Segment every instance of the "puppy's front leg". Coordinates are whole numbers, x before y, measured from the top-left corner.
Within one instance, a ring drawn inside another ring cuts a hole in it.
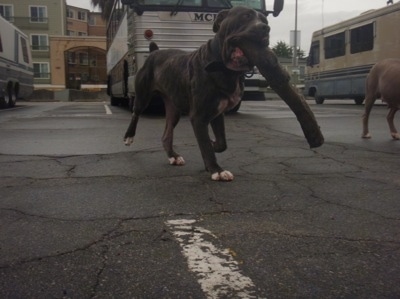
[[[218,181],[232,181],[234,177],[232,173],[228,171],[222,169],[217,163],[215,154],[214,149],[209,137],[208,130],[208,122],[198,116],[192,116],[191,121],[196,138],[199,146],[204,163],[206,168],[211,174],[211,179]]]
[[[212,142],[213,147],[215,152],[220,153],[226,150],[227,146],[225,134],[224,118],[224,114],[221,113],[221,114],[211,121],[211,126],[215,137],[215,141]]]

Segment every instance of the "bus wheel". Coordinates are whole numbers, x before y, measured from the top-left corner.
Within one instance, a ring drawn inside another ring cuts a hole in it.
[[[6,107],[13,107],[15,104],[15,96],[12,83],[11,82],[7,85],[7,89],[4,95],[3,106]]]
[[[13,107],[15,106],[17,99],[19,91],[19,87],[18,84],[17,84],[14,89],[14,91],[11,87],[9,94],[10,95],[9,98],[8,107],[12,108]]]
[[[364,103],[364,98],[362,97],[358,97],[354,99],[356,105],[362,105],[363,101]]]
[[[120,99],[115,97],[111,95],[110,96],[110,102],[111,106],[119,106],[120,102]]]
[[[316,104],[323,104],[325,99],[324,98],[319,96],[318,96],[316,93],[314,97]]]

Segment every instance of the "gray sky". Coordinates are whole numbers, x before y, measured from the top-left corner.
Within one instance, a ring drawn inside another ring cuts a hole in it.
[[[371,9],[375,9],[386,6],[386,0],[298,0],[298,30],[301,31],[300,45],[302,50],[308,55],[309,48],[312,32],[317,30],[325,26],[331,25],[336,23],[358,15],[361,13]],[[290,38],[290,30],[294,30],[295,26],[295,6],[296,0],[285,0],[284,9],[277,18],[271,16],[268,18],[271,26],[271,46],[273,46],[279,41],[283,41],[289,44]],[[92,10],[91,0],[67,0],[67,4]],[[274,0],[265,0],[267,5],[267,9],[272,7]],[[398,0],[393,1],[397,2]]]

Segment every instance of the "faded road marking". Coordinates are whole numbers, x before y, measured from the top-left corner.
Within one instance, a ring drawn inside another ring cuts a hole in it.
[[[171,229],[172,233],[178,242],[188,262],[189,269],[196,274],[199,283],[202,289],[208,298],[259,298],[256,294],[256,287],[250,278],[243,275],[240,270],[238,262],[233,259],[229,249],[219,249],[206,239],[216,239],[217,237],[210,231],[198,226],[194,226],[196,220],[190,219],[180,219],[178,220],[170,220],[166,222],[167,226]]]
[[[105,111],[106,109],[106,114],[109,115],[113,114],[112,113],[112,112],[108,105],[104,105]]]

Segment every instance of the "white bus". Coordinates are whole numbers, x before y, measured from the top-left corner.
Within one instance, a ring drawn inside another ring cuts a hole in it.
[[[0,107],[3,108],[11,107],[15,106],[17,98],[26,98],[33,92],[33,66],[29,41],[28,37],[16,27],[0,16]]]
[[[271,12],[276,17],[283,8],[283,0],[274,0],[273,11],[266,11],[265,0],[128,0],[115,0],[114,7],[107,26],[107,54],[108,92],[112,105],[117,105],[123,102],[129,102],[129,106],[132,107],[135,95],[134,84],[135,76],[149,54],[149,45],[150,41],[156,42],[160,49],[177,48],[189,51],[194,51],[214,36],[212,25],[215,18],[220,10],[239,5],[251,7],[267,15]],[[246,79],[248,85],[263,87],[265,80],[256,76]]]
[[[317,104],[322,104],[325,99],[354,99],[356,104],[362,104],[365,96],[365,82],[367,74],[375,63],[385,58],[400,58],[400,2],[379,9],[367,11],[356,17],[322,29],[313,33],[307,65],[307,72],[304,91],[305,95],[313,97]]]

